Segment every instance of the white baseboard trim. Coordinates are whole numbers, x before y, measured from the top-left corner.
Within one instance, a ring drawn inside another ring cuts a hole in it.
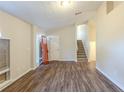
[[[61,60],[48,60],[51,61],[65,61],[70,62],[68,61],[72,62],[70,61],[77,62],[74,60],[63,60],[59,59]]]
[[[124,86],[120,85],[117,81],[114,80],[109,76],[105,73],[99,68],[96,66],[96,69],[100,72],[107,78],[117,86],[122,90],[124,91]]]
[[[30,68],[33,70],[34,70],[38,67],[33,67],[35,68]]]
[[[39,67],[40,63],[39,65],[37,65],[31,68],[31,70],[34,70]]]
[[[90,61],[87,62],[97,62],[94,60]]]
[[[12,80],[8,80],[4,82],[3,82],[0,87],[0,91],[1,91],[5,88],[11,84],[12,84],[11,81]]]
[[[88,62],[96,62],[96,60],[94,59],[88,59]]]
[[[16,78],[11,80],[8,80],[8,82],[4,84],[2,84],[4,85],[0,87],[0,91],[1,91],[13,83],[20,78],[26,74],[33,69],[31,68],[29,69],[25,72]]]
[[[57,60],[59,61],[66,62],[64,61],[69,62],[77,62],[74,60]]]

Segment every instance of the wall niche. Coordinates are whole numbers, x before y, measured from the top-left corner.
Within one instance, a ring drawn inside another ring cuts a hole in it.
[[[1,39],[0,37],[0,84],[2,84],[4,82],[9,80],[10,76],[10,40],[8,39]]]

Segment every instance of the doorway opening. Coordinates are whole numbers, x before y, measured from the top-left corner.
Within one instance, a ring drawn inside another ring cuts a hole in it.
[[[48,64],[48,50],[47,41],[47,37],[46,36],[41,34],[37,34],[36,39],[36,64],[37,68],[40,64]]]
[[[78,25],[77,28],[77,32],[76,30],[77,39],[76,37],[77,41],[77,62],[88,62],[88,48],[89,44],[88,35],[88,29],[86,24],[81,24],[83,25]]]
[[[95,19],[90,19],[87,23],[80,25],[79,25],[75,28],[77,28],[76,31],[77,29],[76,33],[77,39],[76,37],[77,41],[77,51],[78,49],[77,56],[77,61],[79,57],[80,60],[82,57],[87,57],[89,63],[90,62],[96,61],[96,23]],[[83,52],[84,51],[86,52]]]

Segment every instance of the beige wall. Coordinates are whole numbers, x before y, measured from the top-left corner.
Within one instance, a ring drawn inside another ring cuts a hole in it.
[[[7,38],[11,39],[10,40],[10,82],[6,85],[4,85],[4,84],[0,86],[0,90],[1,89],[5,87],[10,84],[21,76],[23,75],[29,71],[36,67],[36,63],[35,65],[37,55],[35,49],[36,51],[36,44],[35,46],[36,39],[36,35],[40,34],[42,31],[43,30],[39,30],[41,29],[37,27],[27,23],[19,19],[4,12],[0,11],[0,32],[2,33],[2,37]]]
[[[95,18],[93,18],[89,20],[87,24],[88,25],[88,29],[89,43],[89,56],[88,60],[89,62],[96,61],[96,22]]]
[[[96,41],[96,20],[95,19],[91,19],[88,21],[88,25],[89,35],[89,40],[92,41]]]
[[[8,38],[10,38],[10,72],[12,81],[14,79],[15,79],[27,71],[30,70],[31,66],[31,25],[20,20],[3,12],[0,11],[0,32],[2,32],[3,37]]]
[[[39,46],[40,42],[40,38],[41,39],[40,37],[43,35],[45,35],[45,32],[39,27],[32,25],[32,37],[33,41],[32,39],[33,43],[32,41],[33,51],[33,57],[32,61],[33,59],[32,68],[36,69],[35,68],[38,66],[39,66],[39,50],[40,52],[39,48],[40,44]]]
[[[60,60],[65,61],[76,61],[77,60],[76,55],[76,44],[77,46],[76,39],[76,29],[75,25],[70,25],[70,26],[58,29],[51,31],[50,30],[47,34],[48,36],[51,35],[55,36],[59,36],[60,40]]]
[[[97,14],[97,64],[97,68],[105,75],[116,84],[121,88],[124,90],[124,57],[124,3],[122,4],[116,4],[116,6],[108,15],[106,12],[106,3],[105,3],[98,9]]]

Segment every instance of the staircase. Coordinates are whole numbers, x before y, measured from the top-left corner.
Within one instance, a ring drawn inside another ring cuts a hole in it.
[[[77,61],[80,62],[88,62],[87,56],[86,56],[84,48],[82,41],[83,40],[77,40],[78,51],[77,52]]]

